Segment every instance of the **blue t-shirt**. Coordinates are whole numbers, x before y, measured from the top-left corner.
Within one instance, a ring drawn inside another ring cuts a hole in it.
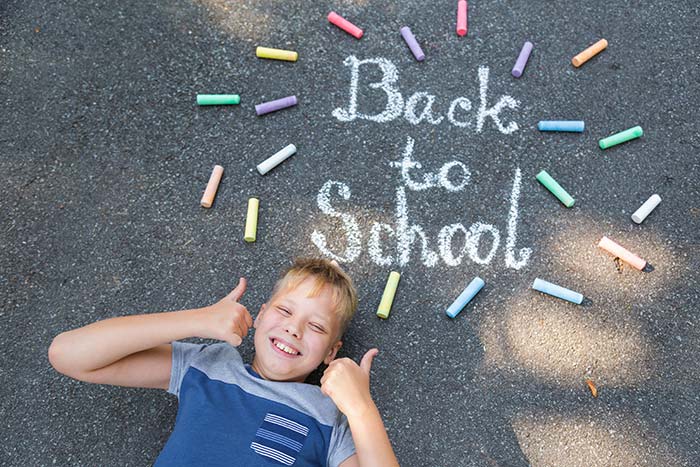
[[[168,392],[178,397],[179,405],[174,429],[154,465],[159,466],[258,466],[284,465],[335,467],[356,452],[347,420],[328,397],[322,394],[319,387],[310,384],[266,381],[245,364],[237,350],[226,342],[212,345],[186,343],[174,341],[172,345],[172,369]]]

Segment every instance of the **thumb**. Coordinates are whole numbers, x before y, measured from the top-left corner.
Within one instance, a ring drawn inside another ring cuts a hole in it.
[[[366,352],[362,359],[360,363],[360,368],[368,375],[369,375],[373,358],[378,354],[379,350],[374,348]]]
[[[247,285],[247,281],[245,278],[241,277],[237,286],[230,292],[226,298],[236,302],[238,302],[243,295],[246,289]]]

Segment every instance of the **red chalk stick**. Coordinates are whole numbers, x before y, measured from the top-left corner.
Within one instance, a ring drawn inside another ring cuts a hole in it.
[[[363,36],[363,30],[353,24],[334,12],[330,12],[328,15],[328,21],[335,25],[346,32],[359,39]]]
[[[459,0],[458,5],[457,22],[457,26],[456,31],[459,36],[463,36],[467,34],[467,0]]]

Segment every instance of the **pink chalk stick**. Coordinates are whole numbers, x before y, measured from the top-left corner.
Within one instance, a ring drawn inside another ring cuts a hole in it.
[[[457,26],[456,31],[459,36],[463,36],[467,34],[467,0],[459,0],[458,4],[457,21]]]
[[[626,249],[604,235],[597,246],[626,262],[638,270],[643,270],[646,265],[646,261]]]
[[[334,12],[330,12],[328,15],[328,21],[335,25],[346,32],[359,39],[363,36],[363,30],[353,24]]]

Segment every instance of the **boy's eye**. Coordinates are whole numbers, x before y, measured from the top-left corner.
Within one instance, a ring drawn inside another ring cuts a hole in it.
[[[325,332],[325,330],[324,328],[320,326],[315,324],[311,324],[312,329],[318,332],[323,333]]]
[[[288,310],[284,308],[279,307],[277,308],[282,314],[287,315],[291,315],[291,312]]]

